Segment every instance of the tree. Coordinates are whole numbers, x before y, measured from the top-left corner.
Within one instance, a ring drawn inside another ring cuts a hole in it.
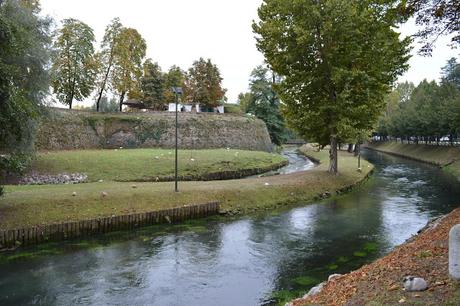
[[[33,152],[33,138],[36,126],[34,122],[39,119],[42,106],[49,87],[49,76],[47,68],[49,61],[49,52],[51,41],[49,32],[51,20],[40,15],[40,9],[37,1],[24,1],[6,0],[0,2],[0,177],[13,172],[19,172],[23,169]],[[0,196],[3,190],[0,185]]]
[[[114,18],[111,22],[106,28],[104,36],[101,45],[101,51],[97,55],[98,60],[100,64],[100,70],[98,84],[98,95],[96,103],[96,111],[99,111],[100,107],[100,102],[109,80],[114,63],[114,59],[116,55],[117,47],[122,26],[119,18]]]
[[[252,94],[249,92],[245,92],[247,93],[240,93],[238,96],[238,100],[237,102],[241,109],[244,113],[248,113],[249,111],[249,107],[253,100]]]
[[[273,88],[277,79],[274,73],[269,71],[270,70],[262,65],[258,66],[252,71],[250,79],[250,93],[247,98],[251,99],[247,103],[246,110],[265,122],[270,135],[271,141],[277,145],[281,145],[287,138],[287,132],[284,120],[280,112],[280,101],[276,93]]]
[[[98,106],[99,106],[99,111],[103,112],[114,113],[112,112],[117,112],[119,107],[118,105],[118,101],[114,98],[108,99],[107,96],[103,96],[99,102],[99,105],[97,105],[97,101],[88,109],[95,111],[96,111]]]
[[[224,97],[226,90],[222,88],[221,84],[222,80],[219,70],[216,65],[213,64],[209,58],[206,62],[202,57],[199,60],[194,62],[188,73],[187,86],[190,92],[189,99],[193,102],[197,102],[208,107],[216,107]]]
[[[385,107],[384,100],[385,95],[396,78],[406,70],[409,50],[410,39],[399,41],[399,35],[394,29],[399,18],[394,12],[393,1],[307,0],[292,1],[278,0],[265,0],[258,11],[260,22],[252,24],[257,37],[257,47],[265,56],[267,62],[276,73],[283,77],[282,82],[275,87],[283,102],[283,110],[288,123],[293,128],[302,136],[323,146],[330,143],[330,173],[337,173],[337,143],[361,132],[371,130]]]
[[[64,19],[62,28],[58,32],[58,36],[54,44],[56,51],[53,57],[52,74],[52,84],[54,92],[57,96],[58,100],[72,108],[73,99],[80,101],[89,96],[94,87],[94,82],[98,67],[94,54],[94,48],[93,44],[95,40],[93,31],[89,26],[82,22],[75,19]]]
[[[156,110],[163,110],[165,105],[165,99],[164,95],[165,91],[165,77],[158,63],[153,63],[149,58],[144,64],[144,74],[141,80],[141,85],[143,100],[144,103],[150,107],[154,108]]]
[[[182,87],[184,90],[183,100],[187,100],[186,95],[188,91],[185,87],[185,82],[186,74],[180,67],[176,66],[172,66],[169,70],[164,76],[165,80],[164,90],[164,94],[165,103],[175,103],[175,96],[171,89],[173,87]]]
[[[142,63],[146,53],[146,42],[135,28],[122,28],[119,35],[119,38],[115,46],[113,67],[111,80],[112,86],[119,94],[119,111],[122,111],[122,107],[125,95],[131,91],[140,92],[140,81],[142,74]]]
[[[408,17],[414,16],[417,24],[422,28],[415,35],[422,40],[423,45],[419,52],[425,55],[430,55],[434,44],[439,36],[444,35],[452,35],[451,41],[453,46],[460,44],[460,5],[458,0],[406,0],[401,2],[401,11],[403,16]]]
[[[456,58],[453,58],[449,59],[446,65],[442,69],[442,82],[445,83],[450,83],[457,87],[459,90],[460,88],[460,64],[458,63],[457,62]]]

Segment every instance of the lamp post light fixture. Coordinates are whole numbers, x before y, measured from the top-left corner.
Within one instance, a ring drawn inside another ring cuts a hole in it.
[[[175,95],[175,192],[178,192],[178,103],[179,95],[183,94],[182,88],[180,87],[172,87],[172,91]]]

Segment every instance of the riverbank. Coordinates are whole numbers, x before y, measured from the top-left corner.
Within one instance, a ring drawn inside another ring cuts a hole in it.
[[[417,305],[457,305],[460,298],[460,283],[450,280],[448,276],[448,232],[453,225],[460,223],[460,207],[426,227],[421,233],[377,261],[328,282],[318,294],[307,298],[294,300],[291,305],[394,305],[398,304]],[[438,166],[450,173],[460,180],[460,148],[455,147],[403,144],[392,142],[378,142],[365,145],[369,149]],[[413,275],[425,278],[430,285],[427,291],[414,293],[406,292],[402,289],[402,278],[408,275]]]
[[[460,223],[460,209],[456,209],[446,216],[439,219],[431,224],[421,233],[397,248],[388,255],[355,271],[336,278],[328,282],[318,294],[304,299],[299,299],[292,302],[293,306],[306,305],[446,305],[457,305],[460,300],[460,282],[455,282],[448,277],[448,233],[453,225]],[[428,283],[428,290],[421,292],[407,292],[403,290],[402,278],[409,275],[423,277]]]
[[[363,160],[363,172],[356,171],[357,159],[347,152],[340,152],[340,175],[332,175],[327,172],[327,152],[316,152],[305,149],[303,150],[323,163],[311,170],[287,175],[248,179],[200,182],[179,182],[179,193],[174,192],[173,183],[153,182],[128,183],[124,182],[100,182],[71,185],[17,186],[7,186],[5,196],[0,199],[0,229],[5,230],[65,222],[73,222],[111,216],[117,216],[178,207],[200,203],[219,202],[223,214],[230,215],[243,214],[306,202],[340,193],[359,183],[368,176],[373,166]]]
[[[59,151],[51,152],[40,152],[32,164],[26,176],[25,180],[29,179],[33,181],[34,177],[52,178],[65,173],[76,173],[85,175],[85,182],[111,181],[126,182],[161,182],[174,180],[174,163],[175,159],[174,150],[168,149],[120,149]],[[178,171],[179,180],[215,180],[234,179],[257,174],[280,168],[288,163],[287,159],[278,154],[256,151],[229,149],[207,149],[205,150],[178,150],[178,157],[179,166]]]
[[[394,142],[373,142],[365,145],[367,148],[381,152],[390,154],[418,161],[435,165],[440,167],[444,170],[456,176],[460,181],[460,148],[458,147],[445,146],[405,144]]]

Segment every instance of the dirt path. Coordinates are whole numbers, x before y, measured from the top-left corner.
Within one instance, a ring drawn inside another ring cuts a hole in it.
[[[460,283],[449,279],[448,274],[448,232],[453,225],[460,223],[460,207],[448,215],[436,221],[420,234],[397,248],[388,255],[370,264],[350,273],[334,279],[327,283],[320,293],[310,298],[294,300],[291,304],[296,305],[460,305]],[[429,289],[423,292],[404,292],[401,279],[408,275],[423,277],[428,283]]]

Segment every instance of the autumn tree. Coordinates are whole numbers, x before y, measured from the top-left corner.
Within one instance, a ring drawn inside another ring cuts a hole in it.
[[[52,87],[59,101],[68,105],[71,110],[73,101],[74,100],[80,101],[89,96],[94,87],[94,82],[98,67],[94,54],[94,48],[93,44],[95,40],[93,31],[89,26],[82,22],[75,19],[65,19],[56,39],[54,43],[54,47],[56,51],[53,57],[52,72]]]
[[[125,96],[131,91],[140,92],[140,80],[142,76],[142,65],[146,52],[146,42],[135,28],[122,28],[114,51],[114,60],[111,80],[112,88],[118,92],[119,96],[119,110],[122,111],[122,107]]]
[[[409,50],[409,38],[401,41],[395,29],[398,18],[394,13],[392,5],[393,1],[368,1],[332,0],[320,1],[304,0],[296,1],[274,0],[266,0],[258,10],[260,21],[252,26],[257,36],[257,47],[265,56],[266,60],[273,70],[284,78],[277,88],[284,105],[283,109],[289,125],[310,141],[318,142],[322,146],[330,144],[330,162],[329,171],[334,174],[338,172],[337,149],[338,141],[349,138],[353,134],[358,135],[362,131],[371,130],[385,107],[384,100],[385,95],[396,78],[406,70]]]
[[[208,107],[216,107],[224,97],[226,90],[222,88],[222,77],[220,76],[220,72],[217,66],[212,63],[210,59],[206,60],[200,58],[199,60],[194,62],[188,72],[187,85],[190,91],[190,95],[189,99],[193,102],[197,102]]]
[[[157,63],[153,63],[151,59],[148,59],[144,64],[143,68],[144,72],[141,81],[142,99],[144,104],[157,110],[163,110],[165,105],[165,83],[166,79],[164,74],[161,70],[161,68]]]
[[[101,45],[101,51],[97,53],[97,59],[100,65],[97,84],[98,88],[98,94],[96,104],[96,111],[99,111],[100,107],[100,102],[106,89],[109,82],[109,78],[113,69],[114,64],[114,60],[116,56],[116,51],[120,50],[120,47],[118,47],[119,41],[120,34],[122,27],[122,25],[119,18],[114,18],[111,22],[106,28],[104,36]]]

